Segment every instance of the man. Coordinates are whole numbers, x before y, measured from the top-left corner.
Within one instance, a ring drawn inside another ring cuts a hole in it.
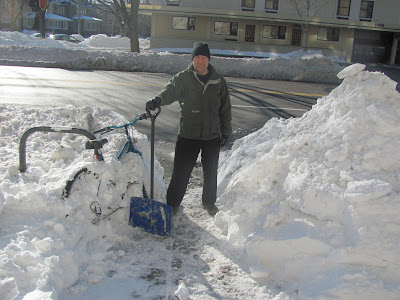
[[[146,102],[146,109],[154,110],[164,105],[168,105],[179,100],[181,117],[176,145],[173,172],[167,193],[167,204],[173,207],[174,215],[178,212],[188,184],[195,163],[200,152],[203,170],[204,180],[202,199],[203,206],[212,217],[219,211],[215,205],[217,188],[217,172],[220,148],[225,145],[232,131],[231,122],[231,107],[229,94],[225,79],[217,73],[215,69],[209,64],[210,58],[210,52],[207,44],[198,42],[194,44],[192,52],[192,62],[187,69],[175,75],[164,89],[153,99]]]

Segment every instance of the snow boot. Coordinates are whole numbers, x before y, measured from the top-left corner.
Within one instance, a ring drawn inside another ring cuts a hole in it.
[[[210,216],[215,216],[216,214],[219,210],[215,205],[216,204],[203,204],[203,208],[208,212]]]

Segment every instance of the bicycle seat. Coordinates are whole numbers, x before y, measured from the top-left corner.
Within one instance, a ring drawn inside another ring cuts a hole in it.
[[[88,140],[85,144],[85,149],[100,149],[109,141],[105,138],[101,139]]]

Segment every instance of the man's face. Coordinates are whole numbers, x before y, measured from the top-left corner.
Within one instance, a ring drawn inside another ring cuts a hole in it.
[[[208,68],[209,60],[207,56],[200,55],[196,55],[198,56],[193,57],[193,65],[196,72],[200,75],[206,75],[208,72]]]

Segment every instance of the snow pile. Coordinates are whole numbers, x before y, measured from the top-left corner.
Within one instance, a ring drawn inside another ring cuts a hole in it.
[[[72,43],[63,41],[59,41],[47,38],[48,39],[44,39],[33,37],[33,36],[18,32],[10,32],[4,31],[6,32],[0,32],[0,46],[4,45],[5,46],[15,46],[30,47],[53,48],[69,48],[69,46],[76,47],[70,44],[74,44]]]
[[[343,83],[327,96],[318,100],[317,104],[300,119],[272,119],[260,130],[235,142],[231,151],[220,160],[222,164],[219,170],[219,183],[221,212],[217,214],[215,221],[231,243],[244,247],[254,277],[268,278],[299,294],[299,299],[398,299],[400,292],[400,272],[398,267],[400,238],[400,223],[398,215],[400,208],[400,157],[400,96],[396,89],[396,84],[383,74],[360,71],[366,66],[356,64],[343,70],[338,76],[344,79]]]
[[[337,64],[325,57],[320,58],[316,57],[307,59],[298,58],[292,59],[293,58],[277,57],[266,59],[242,58],[230,58],[212,57],[210,63],[224,76],[232,77],[249,78],[276,80],[302,81],[321,82],[326,82],[331,83],[335,81],[333,79],[342,68]]]
[[[130,46],[130,39],[126,37],[108,37],[108,36],[104,34],[100,34],[98,35],[94,35],[84,40],[81,44],[82,45],[89,47],[106,48],[110,45],[111,45],[115,48],[129,48]]]
[[[127,37],[116,36],[110,37],[104,34],[97,34],[99,35],[94,35],[84,40],[80,45],[90,48],[95,48],[116,49],[121,49],[130,50],[130,39]],[[150,45],[150,41],[147,39],[139,38],[139,45],[141,50],[149,49]]]
[[[75,38],[80,41],[84,41],[85,39],[82,35],[78,34],[72,34],[71,36]]]
[[[105,162],[96,162],[93,157],[93,150],[83,150],[87,138],[79,135],[41,132],[32,134],[27,141],[27,171],[21,174],[17,168],[19,143],[21,135],[30,127],[48,125],[85,128],[91,130],[127,122],[119,114],[106,110],[94,109],[90,107],[76,108],[70,106],[58,108],[26,108],[7,106],[0,106],[1,129],[0,134],[0,175],[0,298],[6,300],[14,299],[17,295],[25,296],[25,299],[57,299],[60,292],[79,282],[75,289],[100,282],[114,266],[117,259],[121,259],[126,252],[112,247],[124,240],[129,241],[143,238],[143,234],[139,229],[128,226],[130,196],[142,196],[142,187],[145,182],[146,189],[150,192],[150,152],[148,138],[132,129],[131,134],[135,141],[135,146],[144,156],[132,153],[125,155],[122,162],[117,160],[118,151],[125,141],[125,135],[119,130],[107,135],[108,142],[104,147]],[[156,160],[155,167],[155,198],[164,202],[166,193],[162,166]],[[62,195],[68,179],[85,166],[91,172],[81,176],[74,184],[69,197],[64,199]],[[102,208],[102,216],[117,209],[112,215],[112,220],[104,219],[96,225],[91,224],[95,217],[92,211],[93,207]]]
[[[0,61],[6,64],[43,67],[57,67],[71,69],[89,69],[150,72],[174,74],[186,68],[191,60],[191,56],[187,54],[173,54],[169,51],[190,53],[192,49],[156,49],[156,51],[149,51],[149,40],[143,38],[139,41],[142,52],[138,54],[129,52],[130,46],[128,38],[120,37],[108,37],[104,35],[94,35],[78,44],[63,41],[45,40],[40,39],[16,32],[0,32]],[[278,80],[291,80],[327,83],[338,82],[336,74],[344,68],[336,63],[337,59],[327,58],[319,51],[296,51],[291,53],[282,54],[258,53],[258,55],[271,58],[231,58],[212,56],[211,63],[224,76]],[[235,55],[233,50],[225,50],[211,49],[212,53],[221,55]],[[256,53],[239,53],[245,56],[250,54],[256,57]],[[52,51],[44,51],[45,48],[52,48]]]

